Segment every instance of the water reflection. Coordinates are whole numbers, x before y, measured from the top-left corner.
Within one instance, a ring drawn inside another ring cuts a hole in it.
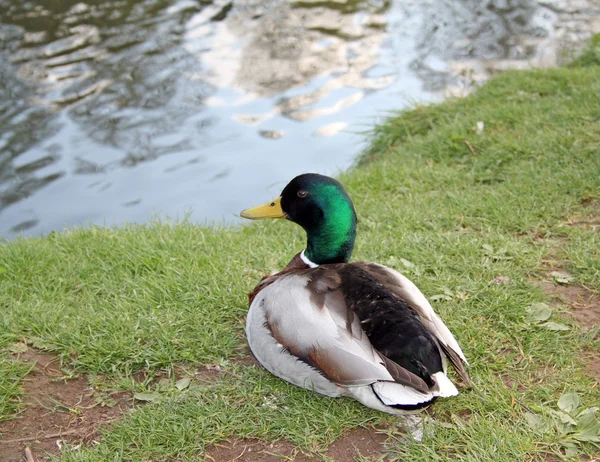
[[[448,93],[462,92],[500,69],[555,64],[561,59],[561,47],[578,45],[600,28],[600,9],[594,1],[472,0],[237,0],[49,0],[44,3],[0,0],[0,235],[34,234],[90,221],[109,224],[148,219],[153,213],[179,215],[192,208],[196,219],[218,220],[276,192],[291,176],[302,171],[334,172],[349,165],[358,151],[357,138],[350,133],[390,109],[397,109],[407,100],[432,100]]]
[[[49,183],[63,176],[66,172],[52,167],[60,154],[60,146],[51,143],[44,150],[36,147],[41,141],[49,138],[61,128],[51,111],[43,107],[37,107],[29,102],[33,93],[33,89],[19,78],[17,69],[6,60],[4,55],[0,53],[0,127],[2,127],[0,138],[0,211],[24,198],[32,195]],[[9,229],[13,232],[20,232],[38,224],[38,220],[28,212],[28,217],[20,223],[12,223]],[[9,40],[2,41],[4,50],[10,50],[13,43],[11,39],[18,32],[13,29],[7,31],[5,37]],[[18,155],[28,153],[17,159]]]

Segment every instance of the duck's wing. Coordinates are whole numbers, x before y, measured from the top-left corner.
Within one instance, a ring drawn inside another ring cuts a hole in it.
[[[347,306],[341,286],[342,276],[332,264],[330,268],[320,267],[299,271],[284,275],[274,283],[262,289],[252,304],[258,303],[265,314],[265,327],[269,333],[283,348],[298,359],[312,366],[332,382],[348,387],[394,383],[398,385],[394,392],[403,396],[393,398],[404,404],[417,404],[430,401],[436,395],[421,378],[382,355],[373,347],[361,326],[359,319]]]
[[[359,267],[371,274],[382,285],[398,297],[406,301],[419,315],[423,324],[430,333],[435,336],[441,347],[461,378],[467,386],[471,386],[471,382],[465,367],[469,363],[452,333],[433,309],[431,305],[419,289],[410,280],[400,273],[385,266],[369,262],[356,262],[351,264]]]

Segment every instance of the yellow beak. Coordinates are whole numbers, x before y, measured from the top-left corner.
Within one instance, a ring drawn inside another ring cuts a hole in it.
[[[282,209],[280,204],[281,198],[279,197],[273,201],[260,206],[255,207],[244,210],[240,213],[241,217],[254,220],[268,218],[284,218],[285,214]]]

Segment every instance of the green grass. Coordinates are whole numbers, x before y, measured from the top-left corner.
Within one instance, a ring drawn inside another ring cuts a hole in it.
[[[218,382],[210,384],[192,384],[186,391],[164,390],[152,405],[144,407],[134,413],[125,421],[114,426],[101,446],[95,451],[88,451],[82,455],[76,452],[65,459],[78,461],[117,460],[170,460],[175,454],[185,460],[191,459],[209,445],[221,442],[233,435],[238,438],[261,438],[274,439],[285,438],[292,443],[318,451],[323,443],[330,443],[347,428],[380,421],[377,411],[366,410],[355,402],[347,401],[341,407],[336,401],[320,396],[315,396],[291,385],[284,383],[257,368],[232,367],[227,369],[236,375],[227,374]]]
[[[31,368],[20,362],[13,360],[4,353],[0,351],[0,422],[7,420],[14,416],[16,411],[19,407],[19,398],[21,394],[20,388],[20,384],[24,377],[27,375]]]
[[[582,408],[600,403],[600,390],[586,374],[578,353],[600,346],[594,335],[578,328],[560,306],[555,306],[551,320],[570,326],[568,331],[553,331],[527,320],[527,306],[548,299],[530,280],[546,275],[543,260],[551,256],[567,259],[567,269],[576,279],[572,282],[600,292],[599,234],[589,229],[564,225],[571,215],[585,214],[589,203],[600,203],[600,68],[592,58],[581,59],[572,67],[552,70],[511,72],[498,76],[470,97],[406,111],[374,129],[371,148],[359,167],[341,177],[355,203],[359,216],[359,234],[354,258],[376,261],[401,270],[420,287],[455,334],[472,364],[470,371],[475,386],[458,397],[437,402],[423,442],[404,440],[392,446],[392,453],[406,460],[544,460],[544,453],[558,453],[568,440],[556,427],[535,432],[527,422],[527,408],[547,416],[563,392],[578,392]],[[113,385],[136,391],[154,391],[158,385],[135,383],[132,375],[141,369],[153,374],[176,365],[218,364],[233,372],[211,382],[192,381],[190,388],[161,387],[153,400],[110,428],[99,446],[65,454],[65,461],[194,459],[206,446],[230,438],[285,438],[305,450],[321,451],[345,429],[368,423],[392,423],[396,420],[345,399],[333,400],[287,385],[258,368],[236,364],[235,359],[247,355],[243,329],[248,293],[263,274],[283,267],[304,242],[301,230],[289,222],[256,223],[240,229],[201,228],[190,223],[156,223],[112,229],[93,227],[0,245],[0,338],[6,338],[5,346],[24,337],[30,344],[59,354],[64,364],[78,372],[105,375]],[[587,442],[576,447],[580,454],[596,454],[599,447]],[[477,135],[475,128],[479,121],[485,122],[484,132]],[[509,278],[506,284],[493,283],[499,275]]]
[[[2,328],[0,331],[0,423],[15,416],[20,407],[20,400],[21,392],[20,385],[23,379],[31,370],[31,366],[11,358],[10,353],[17,350],[13,347],[16,337],[10,333],[8,329]],[[0,268],[0,281],[2,271]],[[2,311],[4,306],[0,304]]]

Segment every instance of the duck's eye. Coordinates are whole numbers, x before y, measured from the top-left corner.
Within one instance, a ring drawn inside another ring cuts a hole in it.
[[[308,195],[307,191],[301,190],[297,192],[297,196],[300,198],[304,198]]]

